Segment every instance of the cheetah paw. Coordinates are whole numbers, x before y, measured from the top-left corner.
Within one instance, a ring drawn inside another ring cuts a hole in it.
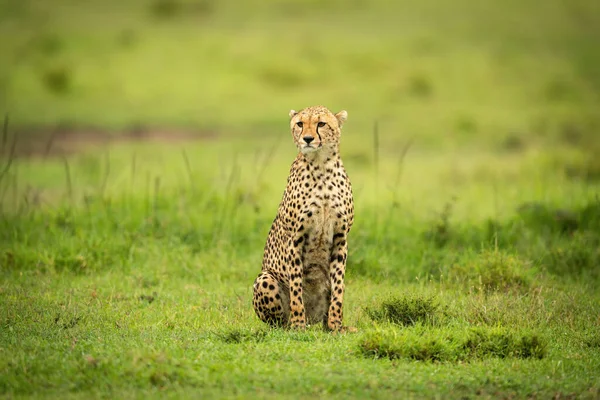
[[[358,332],[358,329],[355,327],[346,326],[342,326],[342,327],[332,332],[334,335],[337,334],[356,333]]]

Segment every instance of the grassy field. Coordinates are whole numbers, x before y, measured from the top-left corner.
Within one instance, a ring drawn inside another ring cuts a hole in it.
[[[379,120],[394,137],[418,136],[422,145],[461,144],[483,141],[498,146],[525,136],[534,140],[560,139],[563,135],[579,137],[577,131],[599,128],[600,57],[596,44],[600,39],[600,5],[592,0],[519,2],[426,0],[421,2],[376,0],[327,1],[271,0],[267,1],[165,0],[94,1],[83,3],[70,0],[1,0],[0,35],[11,39],[0,42],[0,108],[7,110],[17,125],[33,126],[60,125],[126,129],[133,126],[181,127],[223,134],[279,134],[288,109],[323,103],[334,109],[346,108],[353,117],[353,132],[370,132],[374,120]]]
[[[0,35],[12,39],[0,41],[0,111],[9,115],[0,144],[0,396],[6,398],[315,398],[600,398],[600,53],[600,7],[593,1],[468,2],[464,0],[388,1],[173,1],[0,1]],[[356,334],[333,335],[313,326],[304,332],[267,329],[251,310],[252,282],[260,270],[262,251],[295,151],[287,126],[287,111],[318,103],[349,112],[340,150],[354,187],[356,222],[350,234],[345,309],[346,324],[358,327]]]

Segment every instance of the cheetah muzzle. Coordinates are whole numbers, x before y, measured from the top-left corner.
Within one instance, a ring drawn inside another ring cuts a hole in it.
[[[309,324],[323,323],[324,327],[336,332],[353,331],[342,326],[345,270],[347,257],[347,237],[353,223],[354,214],[352,188],[339,154],[341,128],[347,117],[347,111],[341,111],[335,114],[320,105],[290,112],[290,127],[293,139],[299,152],[291,167],[286,188],[275,218],[270,229],[264,251],[261,271],[254,283],[253,307],[260,320],[273,325],[303,329]]]

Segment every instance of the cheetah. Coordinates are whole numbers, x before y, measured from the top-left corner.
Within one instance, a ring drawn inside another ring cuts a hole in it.
[[[354,209],[351,183],[345,170],[339,152],[341,128],[347,118],[347,112],[343,110],[334,114],[324,106],[312,106],[297,112],[293,110],[289,112],[291,133],[298,153],[291,166],[287,184],[275,218],[270,229],[264,250],[261,272],[254,282],[253,306],[258,318],[273,326],[305,329],[307,325],[322,323],[324,328],[336,332],[356,331],[356,328],[342,326],[343,315],[344,281],[348,249],[347,239],[354,220]]]

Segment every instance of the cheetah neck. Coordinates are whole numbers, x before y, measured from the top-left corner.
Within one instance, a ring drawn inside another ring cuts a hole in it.
[[[301,157],[309,164],[315,166],[323,166],[332,162],[334,162],[340,158],[338,149],[328,149],[329,151],[324,150],[326,149],[322,149],[311,153],[303,154],[305,153],[299,153],[299,157]]]

